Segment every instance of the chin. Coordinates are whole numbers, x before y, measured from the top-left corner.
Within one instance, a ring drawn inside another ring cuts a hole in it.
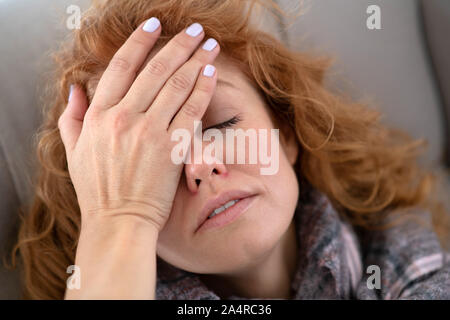
[[[178,243],[172,243],[169,247],[160,245],[160,257],[164,260],[178,268],[197,274],[231,274],[252,266],[267,257],[280,241],[292,221],[293,212],[286,212],[286,207],[270,206],[259,203],[238,220],[231,224],[220,229],[207,231],[198,238],[191,238],[191,243],[182,242]]]
[[[231,235],[226,241],[221,241],[222,245],[217,245],[209,247],[204,253],[202,260],[210,269],[208,273],[233,273],[251,266],[265,259],[276,247],[286,231],[285,223],[278,222],[277,226],[270,222],[266,225],[260,224],[249,223],[246,228],[241,229],[238,236]]]

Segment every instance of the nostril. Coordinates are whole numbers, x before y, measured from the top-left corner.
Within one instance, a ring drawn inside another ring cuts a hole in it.
[[[198,187],[200,183],[200,179],[195,179],[195,182]]]
[[[218,174],[218,172],[216,168],[214,168],[213,171],[213,173]]]

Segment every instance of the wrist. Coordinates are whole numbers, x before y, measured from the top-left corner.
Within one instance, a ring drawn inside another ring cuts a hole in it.
[[[107,214],[99,213],[86,215],[82,214],[81,225],[81,231],[90,232],[94,230],[97,234],[99,230],[108,229],[111,231],[130,230],[139,231],[144,230],[152,234],[159,234],[160,228],[158,224],[144,216],[133,212],[134,213]]]
[[[114,205],[110,205],[108,208],[104,208],[93,210],[86,209],[81,211],[82,222],[82,227],[84,225],[111,224],[119,223],[121,226],[121,221],[135,225],[135,224],[144,226],[147,225],[156,229],[158,233],[164,226],[167,214],[156,207],[158,206],[148,207],[134,204],[114,203]]]
[[[83,222],[80,234],[75,261],[81,272],[81,290],[68,290],[66,298],[71,299],[105,299],[142,298],[151,299],[154,295],[156,279],[156,246],[158,235],[156,227],[135,216],[126,215],[113,217],[96,217]]]
[[[93,250],[93,253],[98,250],[108,250],[111,248],[124,248],[145,246],[148,248],[154,247],[156,253],[156,247],[159,231],[156,226],[141,218],[133,215],[123,215],[119,216],[104,216],[92,217],[82,222],[78,247],[83,247],[85,243]]]

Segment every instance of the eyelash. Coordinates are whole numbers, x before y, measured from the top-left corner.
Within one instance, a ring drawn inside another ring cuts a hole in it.
[[[238,114],[232,118],[226,121],[210,127],[206,128],[205,130],[212,128],[220,129],[224,128],[229,127],[241,121],[241,119]]]

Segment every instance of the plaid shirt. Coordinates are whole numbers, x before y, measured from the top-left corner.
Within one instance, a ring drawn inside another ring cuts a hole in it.
[[[410,219],[390,229],[363,231],[352,227],[341,219],[327,196],[308,184],[301,196],[294,216],[296,227],[299,252],[299,262],[292,285],[295,294],[294,299],[450,299],[450,256],[444,252],[435,233],[431,229],[430,216],[428,212],[417,208],[409,209],[412,218],[421,218],[423,223],[418,223],[416,219]],[[160,300],[175,299],[194,299],[219,300],[219,296],[205,286],[196,274],[175,268],[158,257],[157,272],[156,299]],[[379,267],[380,286],[373,286],[375,273],[370,266]],[[232,296],[227,299],[247,299],[244,297]]]

